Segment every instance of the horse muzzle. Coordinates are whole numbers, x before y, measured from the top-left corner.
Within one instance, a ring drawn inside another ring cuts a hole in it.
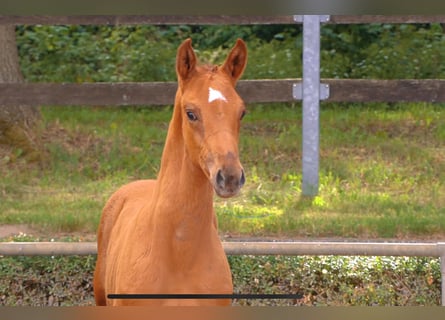
[[[201,166],[206,173],[217,195],[223,198],[227,198],[235,196],[239,193],[246,180],[244,171],[238,156],[238,148],[235,139],[225,131],[218,134],[214,134],[207,142],[207,148],[202,148],[201,159],[202,159]],[[213,146],[213,148],[208,147]]]
[[[214,177],[212,182],[214,187],[214,189],[218,196],[224,198],[228,198],[237,195],[242,187],[245,183],[245,177],[244,170],[241,168],[231,167],[227,167],[223,169],[219,169]]]

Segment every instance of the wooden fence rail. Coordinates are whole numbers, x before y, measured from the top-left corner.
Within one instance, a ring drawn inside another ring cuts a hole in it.
[[[124,83],[0,83],[0,105],[50,105],[67,106],[74,105],[97,106],[156,105],[169,105],[173,103],[177,86],[176,82],[145,82],[133,83],[128,82]],[[329,85],[330,96],[326,101],[337,102],[445,102],[445,80],[428,79],[424,80],[379,80],[357,79],[322,79],[321,82]],[[283,79],[279,80],[241,80],[238,85],[238,91],[246,103],[287,102],[296,101],[292,94],[292,89],[295,84],[301,83],[301,79]]]
[[[295,16],[291,15],[285,16],[266,16],[232,15],[193,16],[172,15],[168,16],[158,15],[88,15],[62,16],[47,16],[39,15],[37,16],[0,16],[0,24],[27,25],[139,25],[143,24],[156,25],[228,25],[232,24],[241,25],[251,25],[260,24],[264,25],[281,24],[289,24],[302,23],[295,20]],[[395,24],[406,23],[418,23],[422,24],[433,23],[445,23],[445,15],[332,15],[327,23],[332,24],[358,24],[381,23],[391,23]]]

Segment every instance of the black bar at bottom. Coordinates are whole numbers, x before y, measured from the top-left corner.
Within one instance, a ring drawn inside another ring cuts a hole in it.
[[[300,294],[109,294],[107,299],[300,299],[304,296]]]

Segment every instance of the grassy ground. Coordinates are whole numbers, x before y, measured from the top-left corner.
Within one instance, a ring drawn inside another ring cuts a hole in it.
[[[301,198],[301,109],[299,105],[276,105],[251,105],[243,124],[241,142],[241,158],[246,170],[247,182],[240,197],[228,200],[215,199],[221,233],[227,237],[250,237],[329,238],[336,237],[362,239],[380,238],[417,239],[443,239],[445,232],[445,109],[442,105],[419,104],[387,105],[380,104],[354,105],[323,104],[321,112],[321,143],[320,192],[316,198]],[[43,107],[45,125],[42,131],[48,150],[48,163],[42,168],[25,163],[18,152],[0,148],[0,224],[27,224],[38,230],[39,238],[22,235],[2,240],[7,241],[30,241],[56,239],[67,241],[83,240],[82,233],[95,234],[103,204],[112,192],[122,184],[135,179],[156,177],[172,107],[159,109],[141,108],[135,109],[71,108]],[[229,257],[237,293],[299,293],[302,299],[278,301],[235,301],[242,305],[440,305],[440,265],[438,259],[424,258],[347,257]],[[0,305],[91,305],[93,300],[91,283],[95,257],[15,258],[2,257],[0,261]],[[61,238],[61,233],[73,233],[78,237]]]
[[[291,237],[418,238],[439,238],[445,234],[445,111],[442,105],[414,104],[321,105],[321,137],[320,194],[314,198],[301,198],[301,109],[298,104],[290,105],[252,105],[243,124],[240,144],[242,162],[246,170],[247,182],[240,197],[228,200],[215,199],[221,232],[230,235],[276,236]],[[135,179],[156,177],[172,107],[158,109],[144,108],[135,109],[69,108],[46,107],[43,111],[45,121],[44,136],[49,152],[49,160],[45,168],[32,167],[23,162],[17,153],[4,151],[0,156],[0,224],[25,223],[49,232],[95,232],[103,204],[111,193],[122,184]]]

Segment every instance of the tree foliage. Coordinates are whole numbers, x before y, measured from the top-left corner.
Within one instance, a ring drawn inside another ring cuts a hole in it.
[[[174,66],[176,49],[180,42],[188,37],[192,38],[196,49],[203,60],[220,63],[229,48],[238,37],[245,39],[250,49],[249,64],[244,78],[281,78],[301,76],[302,33],[301,25],[257,26],[188,26],[184,25],[170,26],[23,26],[18,28],[18,39],[22,70],[28,81],[80,82],[91,81],[175,81]],[[322,27],[322,76],[328,78],[445,78],[445,66],[440,62],[445,60],[445,38],[441,24],[414,25],[370,24],[368,25],[328,25]]]

